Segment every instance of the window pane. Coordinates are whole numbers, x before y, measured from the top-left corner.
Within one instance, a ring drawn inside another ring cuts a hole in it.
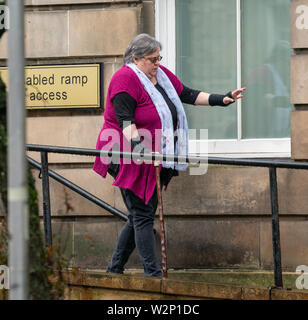
[[[242,108],[242,118],[243,138],[269,138],[290,137],[290,112],[291,108],[289,96],[290,89],[289,78],[289,64],[291,51],[289,41],[289,22],[290,0],[242,0],[242,66],[243,82],[247,87],[243,101]]]
[[[190,88],[197,89],[210,93],[219,93],[224,94],[236,88],[236,0],[176,0],[176,73],[184,84]],[[208,129],[209,139],[229,139],[237,137],[237,117],[236,102],[227,108],[200,106],[199,107],[190,105],[184,106],[187,114],[189,127],[193,129]]]

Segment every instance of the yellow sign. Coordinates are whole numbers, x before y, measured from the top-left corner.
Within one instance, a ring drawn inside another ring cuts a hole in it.
[[[102,107],[103,96],[101,75],[103,74],[103,64],[77,64],[75,65],[57,65],[35,66],[29,66],[25,67],[25,90],[26,100],[25,104],[27,109],[43,109],[66,108],[97,108]],[[3,81],[6,85],[8,90],[8,71],[7,67],[0,67],[0,75]]]

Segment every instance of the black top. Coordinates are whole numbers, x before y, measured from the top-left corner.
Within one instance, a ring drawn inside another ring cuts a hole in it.
[[[120,127],[123,129],[123,123],[124,121],[130,124],[135,123],[134,114],[137,104],[136,100],[129,95],[128,93],[124,92],[120,92],[115,96],[113,100],[113,104],[116,116]],[[198,90],[191,89],[183,85],[183,89],[180,96],[180,100],[184,103],[190,104],[194,104],[196,100],[198,95],[202,91]],[[161,93],[169,108],[172,116],[173,122],[174,130],[176,130],[177,122],[177,115],[176,108],[162,87],[157,83],[155,86],[157,90]]]
[[[177,111],[175,106],[172,101],[171,101],[166,93],[162,87],[157,83],[155,86],[158,91],[160,92],[167,104],[170,110],[172,116],[173,124],[173,130],[175,131],[177,127]]]

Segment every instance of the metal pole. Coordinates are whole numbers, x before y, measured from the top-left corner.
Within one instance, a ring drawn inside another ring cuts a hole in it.
[[[45,243],[49,246],[53,245],[52,244],[52,233],[51,220],[50,199],[49,181],[48,168],[48,156],[47,152],[41,152],[42,176],[42,182],[43,204],[43,215],[44,223]]]
[[[202,163],[209,164],[237,165],[243,166],[264,167],[268,168],[274,166],[277,168],[308,169],[308,162],[302,162],[278,160],[259,160],[242,158],[242,159],[219,157],[186,156],[164,155],[156,153],[144,153],[141,157],[140,153],[109,150],[102,150],[68,147],[44,145],[39,145],[27,144],[27,151],[45,151],[49,153],[75,154],[86,156],[98,156],[109,158],[107,157],[117,156],[120,158],[148,160],[153,161],[170,161],[179,163],[202,164]]]
[[[274,271],[275,287],[283,287],[282,275],[281,266],[281,250],[280,241],[279,220],[278,197],[277,179],[276,172],[276,167],[269,167],[270,181],[270,188],[271,200],[272,222],[272,239],[273,249],[274,267]]]
[[[25,150],[25,106],[24,65],[24,1],[16,0],[9,0],[10,25],[8,32],[8,68],[9,72],[8,103],[8,195],[8,208],[9,246],[9,267],[11,283],[10,282],[9,300],[24,300],[28,298],[28,225],[29,227],[27,199],[28,197]]]

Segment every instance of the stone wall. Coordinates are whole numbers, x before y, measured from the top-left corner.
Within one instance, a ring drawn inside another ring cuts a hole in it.
[[[308,128],[307,124],[308,116],[308,47],[308,0],[291,0],[290,10],[291,10],[290,28],[291,38],[291,46],[294,50],[294,54],[291,58],[291,103],[294,104],[295,108],[291,115],[291,150],[293,159],[302,160],[308,160]]]
[[[167,244],[168,268],[191,268],[196,269],[217,268],[263,269],[271,270],[273,266],[271,222],[268,169],[260,168],[232,167],[210,165],[207,174],[202,176],[191,176],[187,173],[183,173],[172,181],[163,195]],[[109,214],[51,179],[51,190],[53,221],[53,230],[57,238],[64,246],[68,257],[72,258],[71,263],[78,267],[99,269],[105,268],[110,258],[118,236],[124,223]],[[308,184],[308,172],[295,170],[279,169],[278,174],[280,225],[283,270],[294,271],[297,265],[307,264],[308,249],[307,232],[308,225],[307,216],[308,201],[306,195]],[[119,192],[112,184],[112,179],[108,177],[106,182],[87,169],[55,169],[58,173],[78,184],[127,214]],[[128,268],[140,268],[141,263],[135,251],[128,264]],[[159,224],[156,220],[156,241],[158,256],[160,256]],[[39,191],[41,181],[37,180]]]

